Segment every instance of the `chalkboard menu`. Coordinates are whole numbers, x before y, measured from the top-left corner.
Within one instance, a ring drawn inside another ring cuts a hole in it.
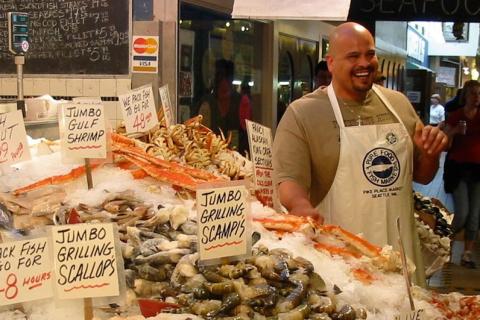
[[[11,11],[25,12],[29,13],[29,36],[30,48],[26,55],[26,63],[24,67],[24,73],[31,74],[129,74],[129,0],[0,0],[0,73],[16,73],[16,68],[13,62],[12,54],[8,52],[8,42],[7,13]]]

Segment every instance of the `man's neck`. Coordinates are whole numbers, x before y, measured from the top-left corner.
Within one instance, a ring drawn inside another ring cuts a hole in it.
[[[354,92],[343,90],[337,86],[333,83],[332,83],[335,94],[337,98],[346,101],[353,101],[358,103],[362,103],[366,100],[368,93],[371,90],[364,92],[360,92],[354,91]]]

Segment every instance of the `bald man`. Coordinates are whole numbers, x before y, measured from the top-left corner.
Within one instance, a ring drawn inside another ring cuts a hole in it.
[[[396,219],[400,218],[401,227],[405,231],[402,235],[408,256],[413,260],[417,260],[412,198],[412,179],[421,183],[428,183],[437,172],[440,153],[447,144],[447,137],[437,128],[423,125],[408,100],[403,94],[373,84],[378,66],[373,37],[367,29],[357,23],[344,23],[335,28],[330,37],[330,50],[327,56],[328,69],[332,74],[332,83],[324,90],[319,89],[291,103],[277,128],[274,143],[273,162],[280,201],[291,214],[317,217],[326,223],[339,225],[355,233],[361,233],[368,240],[380,246],[397,244]],[[420,276],[417,282],[424,283]]]

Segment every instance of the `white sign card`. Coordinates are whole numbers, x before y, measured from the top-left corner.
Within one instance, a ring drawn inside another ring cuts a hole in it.
[[[412,311],[405,313],[401,313],[400,315],[396,315],[394,319],[395,320],[424,320],[425,318],[424,311],[423,309],[419,309],[419,310]]]
[[[75,103],[61,104],[60,121],[62,136],[61,142],[62,154],[70,158],[106,158],[106,128],[104,106],[100,103],[80,103]]]
[[[149,73],[158,74],[159,37],[157,36],[132,36],[132,59],[131,63],[132,69],[130,70],[134,73]]]
[[[119,293],[118,275],[114,237],[113,224],[77,224],[75,225],[69,225],[52,227],[52,232],[54,263],[55,283],[58,298],[63,299],[68,299],[92,297],[117,296]]]
[[[411,103],[420,103],[421,99],[421,92],[419,91],[407,91],[406,96],[407,94],[407,97]]]
[[[168,84],[165,85],[159,88],[159,93],[161,100],[162,107],[166,124],[167,129],[168,128],[172,125],[176,124],[176,112],[173,107],[170,97],[168,88]]]
[[[12,164],[30,159],[30,155],[24,121],[21,110],[17,110],[12,112],[0,114],[0,166]]]
[[[125,123],[127,133],[132,133],[148,131],[157,125],[158,122],[152,88],[150,84],[149,86],[144,86],[130,91],[125,94],[119,96],[119,101]]]
[[[254,165],[255,189],[257,190],[256,195],[260,202],[270,207],[274,207],[274,200],[273,202],[274,194],[273,176],[272,153],[272,138],[271,129],[250,120],[246,120],[251,157]]]
[[[215,184],[205,184],[197,189],[196,197],[198,230],[198,250],[201,261],[231,257],[246,256],[249,252],[251,244],[250,233],[248,219],[250,215],[250,208],[248,200],[249,193],[244,184],[232,182],[231,183]]]
[[[45,237],[20,241],[16,241],[0,244],[0,306],[35,300],[48,298],[53,296],[53,278],[51,256],[47,237]]]

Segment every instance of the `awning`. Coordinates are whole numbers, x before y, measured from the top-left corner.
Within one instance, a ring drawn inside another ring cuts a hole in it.
[[[412,61],[407,60],[406,63],[406,69],[417,69],[426,70],[434,73],[436,72],[429,68],[419,64]]]
[[[232,14],[232,18],[263,19],[274,20],[278,19],[293,20],[312,20],[335,21],[346,21],[348,14],[351,0],[234,0],[234,4]]]

